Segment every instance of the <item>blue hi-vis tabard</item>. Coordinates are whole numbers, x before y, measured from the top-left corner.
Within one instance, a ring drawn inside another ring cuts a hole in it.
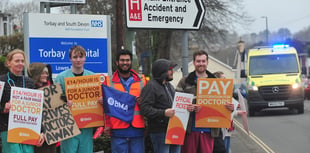
[[[104,102],[103,100],[104,109],[105,113],[111,117],[114,117],[123,121],[129,123],[133,120],[134,110],[135,105],[136,97],[129,94],[104,85],[102,85]]]

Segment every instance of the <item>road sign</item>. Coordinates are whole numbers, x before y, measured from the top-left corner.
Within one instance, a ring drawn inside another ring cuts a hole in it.
[[[128,28],[147,28],[170,29],[182,29],[197,30],[199,29],[204,17],[205,9],[202,0],[126,0],[126,19]]]

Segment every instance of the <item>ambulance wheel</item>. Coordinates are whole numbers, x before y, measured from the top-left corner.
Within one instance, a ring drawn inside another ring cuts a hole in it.
[[[301,104],[297,107],[298,114],[303,114],[304,112],[304,104],[303,103]]]

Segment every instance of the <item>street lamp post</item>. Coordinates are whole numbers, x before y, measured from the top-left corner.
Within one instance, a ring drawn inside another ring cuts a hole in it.
[[[244,53],[245,49],[244,40],[243,42],[241,38],[240,37],[240,41],[237,44],[237,48],[234,60],[234,64],[235,64],[237,70],[235,74],[236,78],[234,79],[236,79],[236,83],[241,83],[242,81],[241,77],[238,74],[240,73],[241,75],[241,70],[245,69],[243,68],[244,58]]]
[[[244,41],[242,41],[241,37],[237,45],[237,48],[239,52],[240,58],[241,59],[237,61],[240,63],[239,67],[240,65],[240,70],[243,69],[243,63],[245,60],[244,54],[245,50],[245,46]]]
[[[266,44],[268,45],[269,44],[268,41],[268,17],[267,16],[263,16],[260,18],[265,18],[266,24]]]

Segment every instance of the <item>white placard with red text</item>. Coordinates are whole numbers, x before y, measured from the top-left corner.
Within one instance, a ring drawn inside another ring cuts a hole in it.
[[[10,100],[11,106],[9,114],[8,135],[7,141],[10,142],[26,144],[35,145],[38,143],[40,135],[41,129],[41,120],[42,116],[43,102],[44,98],[43,91],[16,87],[11,87],[11,96]]]
[[[190,114],[187,109],[188,104],[192,104],[193,95],[191,94],[176,92],[175,95],[173,103],[173,107],[172,107],[175,111],[175,115],[172,117],[171,117],[169,121],[167,130],[165,143],[168,144],[176,144],[183,145],[185,136],[185,133],[188,121],[189,115]]]

